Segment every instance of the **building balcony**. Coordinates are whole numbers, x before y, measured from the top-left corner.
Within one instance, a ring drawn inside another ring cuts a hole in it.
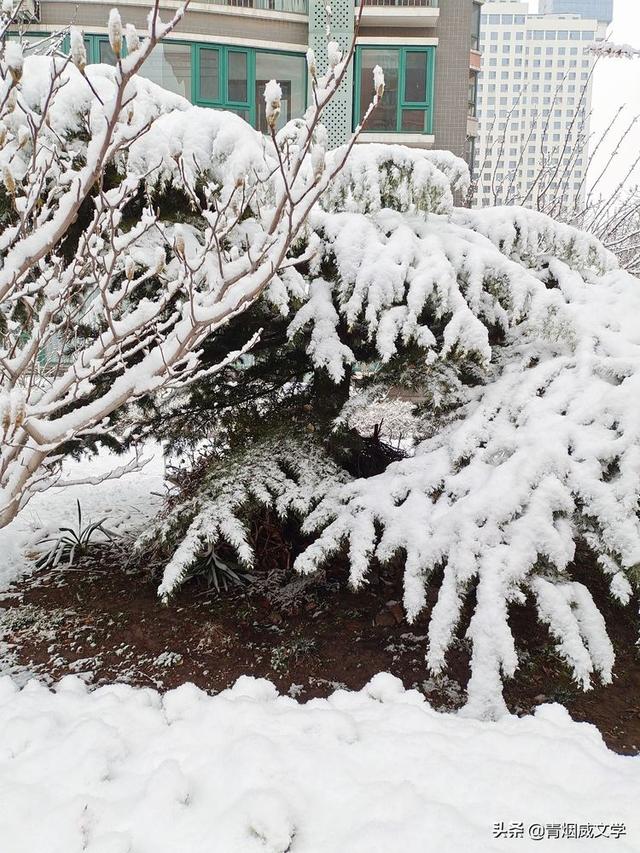
[[[196,0],[193,5],[216,6],[225,6],[234,9],[250,9],[262,11],[291,14],[308,15],[308,0]]]
[[[200,12],[207,9],[212,10],[225,6],[229,11],[236,10],[242,12],[252,10],[260,12],[271,12],[278,14],[308,16],[308,0],[192,0],[190,7],[190,12]],[[70,5],[70,0],[23,0],[23,8],[29,10],[34,20],[38,20],[41,7],[57,4]],[[95,5],[118,5],[105,0],[91,0]],[[171,9],[176,8],[178,4],[175,0],[169,0],[164,5]],[[140,0],[140,5],[149,7],[148,0]],[[88,4],[90,0],[84,0],[83,5]],[[135,5],[129,0],[128,5]]]
[[[423,8],[438,9],[441,0],[365,0],[364,4],[365,8],[374,6],[379,7],[418,7]],[[355,0],[355,5],[360,6],[360,0]]]
[[[439,0],[365,0],[362,15],[362,24],[366,26],[397,27],[408,27],[418,25],[422,27],[434,26],[437,22],[439,15]],[[354,0],[356,7],[360,6],[360,0]]]

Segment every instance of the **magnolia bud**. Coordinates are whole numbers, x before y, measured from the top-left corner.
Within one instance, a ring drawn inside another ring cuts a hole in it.
[[[23,69],[23,55],[21,45],[17,42],[7,42],[5,46],[4,57],[6,64],[11,74],[14,83],[16,84],[21,80]]]
[[[274,129],[280,114],[282,93],[280,85],[274,80],[270,80],[265,86],[264,95],[266,110],[266,120],[269,127]]]
[[[18,130],[17,140],[18,142],[18,148],[21,149],[26,146],[32,136],[28,128],[22,125]]]
[[[185,244],[184,237],[182,231],[177,228],[176,227],[174,237],[174,248],[176,253],[179,257],[184,258],[185,252]]]
[[[316,144],[312,146],[311,155],[311,162],[314,179],[317,180],[322,176],[325,166],[325,150],[323,145]]]
[[[376,65],[373,70],[374,86],[375,91],[378,99],[382,98],[384,92],[385,84],[384,73],[382,69],[379,65]]]
[[[8,433],[11,422],[11,409],[8,400],[5,399],[0,399],[0,404],[1,408],[0,411],[1,415],[0,424],[2,428],[3,435],[6,435]]]
[[[117,9],[113,8],[110,13],[108,23],[108,33],[110,46],[117,60],[121,57],[122,49],[122,23],[120,15]]]
[[[81,30],[73,26],[70,31],[70,38],[71,56],[72,60],[80,72],[83,73],[87,63],[87,57],[83,34]]]
[[[3,168],[3,183],[6,190],[9,195],[14,195],[16,191],[16,184],[10,169],[6,164]]]
[[[308,71],[310,76],[314,81],[317,77],[317,67],[315,55],[314,51],[309,47],[306,56]]]
[[[26,417],[26,402],[23,393],[18,391],[14,391],[14,422],[16,427],[20,427],[23,423]]]
[[[125,36],[128,53],[131,54],[140,48],[140,40],[136,29],[134,25],[128,22],[125,29]]]
[[[165,267],[165,257],[164,252],[160,247],[157,253],[154,271],[155,275],[160,275],[163,271]]]
[[[332,41],[327,44],[327,54],[329,66],[334,69],[342,59],[342,52],[337,42]]]

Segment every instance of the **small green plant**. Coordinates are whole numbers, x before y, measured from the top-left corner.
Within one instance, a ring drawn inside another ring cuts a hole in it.
[[[199,556],[192,570],[192,575],[203,577],[206,581],[209,589],[215,588],[218,593],[228,591],[231,586],[246,586],[254,577],[236,563],[226,562],[219,557],[214,546],[209,544]]]
[[[54,537],[48,537],[39,541],[38,546],[48,543],[52,543],[50,548],[35,562],[38,569],[49,568],[55,568],[62,564],[69,566],[73,564],[76,559],[85,556],[92,539],[96,532],[100,532],[112,542],[114,536],[103,526],[106,519],[90,523],[83,527],[81,505],[77,500],[77,525],[76,529],[68,527],[59,527],[60,536]]]
[[[273,648],[270,659],[271,668],[275,672],[285,673],[290,665],[315,654],[317,650],[317,645],[315,640],[311,638],[297,637],[289,640]]]

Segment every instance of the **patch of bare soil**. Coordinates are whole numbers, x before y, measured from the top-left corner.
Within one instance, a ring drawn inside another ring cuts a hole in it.
[[[242,673],[265,677],[300,701],[328,694],[340,686],[359,690],[377,671],[389,671],[423,692],[434,707],[447,711],[461,706],[469,673],[469,644],[464,638],[465,623],[460,626],[460,636],[449,654],[447,675],[432,678],[424,662],[428,614],[437,594],[437,578],[430,592],[427,612],[409,626],[401,606],[400,573],[375,573],[367,589],[356,594],[348,589],[339,571],[299,607],[279,611],[264,598],[236,591],[218,597],[194,581],[186,584],[168,608],[161,605],[156,597],[157,581],[145,573],[128,573],[103,563],[86,561],[76,569],[39,572],[0,596],[0,669],[22,679],[32,674],[50,683],[73,673],[94,684],[116,681],[168,690],[188,680],[213,693],[230,686]],[[555,644],[530,605],[513,607],[510,618],[518,640],[521,664],[516,677],[506,685],[505,694],[510,710],[524,715],[543,702],[558,701],[577,719],[595,723],[611,749],[628,754],[640,752],[640,658],[636,644],[639,632],[637,614],[610,601],[604,582],[594,590],[596,599],[603,612],[617,652],[614,683],[583,693],[556,655]],[[577,580],[588,571],[591,590],[597,571],[582,554],[573,572]]]

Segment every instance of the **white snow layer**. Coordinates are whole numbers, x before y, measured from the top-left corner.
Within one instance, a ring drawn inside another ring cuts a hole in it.
[[[161,453],[149,446],[140,458],[152,458],[141,470],[125,474],[121,478],[105,480],[96,484],[90,482],[51,489],[35,495],[14,521],[0,531],[0,590],[5,589],[14,580],[34,567],[27,555],[32,553],[37,542],[48,536],[55,536],[60,526],[77,527],[77,500],[81,504],[83,525],[105,519],[105,527],[111,531],[132,534],[161,509],[163,502],[164,476],[164,461]],[[71,459],[65,462],[63,470],[63,481],[70,481],[103,477],[117,469],[126,466],[132,459],[131,453],[119,457],[104,449],[96,455],[88,456],[77,462]],[[0,842],[0,853],[5,852]]]
[[[543,705],[532,718],[508,717],[492,724],[434,712],[416,690],[405,691],[397,678],[379,673],[361,692],[336,691],[332,696],[302,704],[278,693],[269,681],[242,676],[233,688],[213,697],[188,684],[164,694],[117,684],[90,691],[73,675],[62,680],[53,692],[33,680],[20,692],[9,678],[0,680],[0,849],[8,853],[315,853],[488,853],[493,851],[564,850],[627,853],[640,850],[640,759],[610,753],[593,725],[573,722],[561,705]],[[531,823],[625,824],[619,838],[535,841],[526,837]],[[494,838],[494,824],[524,822],[524,839]]]

